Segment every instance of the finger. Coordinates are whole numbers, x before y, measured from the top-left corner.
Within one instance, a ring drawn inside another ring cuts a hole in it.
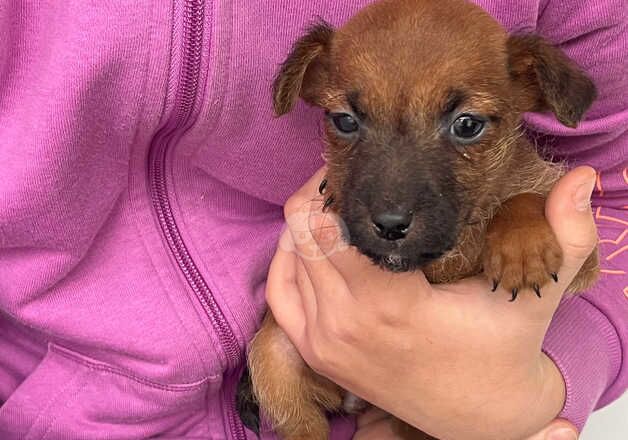
[[[316,296],[317,304],[320,305],[325,302],[330,303],[336,303],[344,300],[350,295],[344,278],[318,246],[309,231],[302,235],[308,235],[308,242],[301,239],[300,243],[295,243],[296,253],[309,282],[313,288],[311,292]]]
[[[348,283],[359,280],[361,282],[367,277],[371,279],[381,276],[383,271],[377,267],[365,256],[359,252],[357,248],[349,246],[346,241],[348,234],[346,226],[340,217],[332,213],[324,213],[321,211],[312,210],[310,214],[309,222],[312,235],[322,253],[326,256],[331,265],[339,272]]]
[[[555,419],[546,427],[534,435],[524,440],[578,440],[578,432],[574,425],[567,421],[562,419]]]
[[[318,199],[320,203],[323,201],[323,197],[318,192],[319,187],[327,171],[326,167],[322,167],[302,186],[288,199],[284,207],[284,215],[287,217],[294,212],[300,210],[302,205],[309,202],[313,199]]]
[[[299,347],[305,333],[306,314],[297,281],[297,258],[294,253],[288,252],[279,247],[276,252],[270,266],[265,292],[268,305],[280,327],[284,330],[293,343]]]
[[[318,308],[318,304],[315,290],[303,263],[301,259],[297,257],[296,262],[297,278],[297,283],[305,313],[307,323],[314,323],[316,320]]]
[[[392,430],[392,425],[389,418],[384,419],[366,426],[362,429],[358,429],[352,440],[403,440]]]
[[[286,224],[292,235],[294,247],[288,250],[293,251],[303,258],[320,259],[322,255],[319,248],[313,239],[309,221],[310,216],[312,212],[317,212],[322,213],[322,208],[323,198],[319,196],[317,188],[326,171],[326,168],[321,168],[300,188],[288,199],[284,207],[284,216]]]
[[[330,257],[336,254],[346,252],[353,252],[357,253],[357,249],[348,245],[349,234],[346,225],[340,216],[333,212],[329,211],[323,211],[320,205],[316,204],[312,204],[311,209],[309,213],[308,224],[310,231],[320,250],[328,257]]]
[[[334,270],[332,265],[328,262],[325,254],[312,235],[313,230],[328,227],[334,233],[333,223],[325,223],[325,216],[321,209],[321,200],[316,198],[317,187],[316,183],[321,177],[321,170],[288,200],[284,209],[284,215],[287,227],[292,237],[292,242],[280,242],[280,246],[289,245],[283,249],[296,253],[303,262],[312,283],[317,290],[328,286],[320,285],[323,281],[328,281]],[[318,219],[318,225],[311,226],[309,218],[314,214]]]
[[[559,180],[548,197],[545,210],[546,216],[555,234],[563,252],[563,263],[558,277],[561,285],[566,288],[576,275],[582,265],[593,250],[597,241],[596,227],[590,207],[590,199],[596,178],[595,170],[589,167],[580,167],[571,171]]]
[[[298,257],[313,288],[310,292],[324,300],[317,301],[319,308],[323,303],[332,306],[344,300],[350,295],[343,277],[329,261],[325,252],[318,244],[313,235],[314,230],[323,241],[330,242],[326,235],[335,236],[332,238],[343,245],[344,249],[348,247],[336,232],[335,224],[328,214],[322,212],[320,200],[315,199],[314,194],[318,189],[318,180],[321,176],[321,170],[287,202],[285,210],[286,225],[292,237],[291,241],[280,242],[280,246],[284,246],[284,250],[294,252]],[[314,216],[314,224],[309,222]]]
[[[358,429],[387,418],[391,416],[384,411],[376,407],[371,407],[365,412],[357,417],[357,425]]]

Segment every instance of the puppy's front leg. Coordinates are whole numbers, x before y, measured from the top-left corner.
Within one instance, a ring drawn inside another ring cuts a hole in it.
[[[495,291],[498,285],[511,292],[513,301],[520,291],[527,288],[541,296],[541,287],[551,280],[557,280],[557,273],[562,263],[562,251],[544,213],[545,205],[545,197],[535,194],[520,194],[506,201],[498,210],[488,226],[483,258],[484,272],[492,283]]]
[[[305,363],[285,334],[278,326],[272,314],[268,312],[261,327],[251,344],[248,360],[253,390],[261,409],[267,416],[283,440],[327,440],[329,436],[329,425],[325,415],[325,410],[337,410],[341,408],[343,391],[338,386],[313,372]]]

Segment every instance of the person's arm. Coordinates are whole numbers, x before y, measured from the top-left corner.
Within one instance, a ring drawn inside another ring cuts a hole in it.
[[[595,288],[585,295],[568,298],[561,304],[550,326],[543,345],[543,350],[554,362],[560,370],[565,382],[566,394],[564,407],[559,416],[572,422],[580,431],[593,410],[610,403],[625,391],[628,381],[627,368],[622,363],[627,349],[628,329],[626,325],[626,316],[628,316],[628,299],[617,284],[613,282],[613,275],[602,274],[602,279]],[[625,274],[623,280],[626,286]]]
[[[563,1],[549,0],[544,4],[536,32],[558,46],[592,77],[598,90],[598,98],[577,129],[566,128],[548,114],[529,114],[526,119],[530,128],[552,139],[551,147],[553,155],[572,164],[593,166],[599,172],[597,188],[593,201],[600,239],[601,266],[602,272],[599,282],[588,293],[564,300],[554,317],[542,348],[559,367],[566,383],[566,401],[561,415],[581,429],[592,411],[611,402],[622,394],[628,385],[628,366],[625,360],[628,352],[628,256],[626,231],[628,227],[628,76],[626,60],[628,56],[628,3],[624,1],[581,2],[573,0]]]

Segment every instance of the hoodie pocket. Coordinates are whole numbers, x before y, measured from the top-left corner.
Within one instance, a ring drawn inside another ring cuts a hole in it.
[[[140,439],[162,435],[173,436],[181,435],[191,427],[197,425],[206,415],[206,395],[217,391],[221,387],[222,377],[210,377],[194,383],[178,384],[161,384],[55,345],[51,344],[45,357],[32,373],[11,395],[0,409],[0,436],[3,440],[110,439]]]

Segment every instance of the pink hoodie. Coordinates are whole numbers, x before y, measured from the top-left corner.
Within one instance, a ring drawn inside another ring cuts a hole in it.
[[[339,25],[367,0],[257,1],[246,0],[104,1],[67,0],[39,2],[3,1],[0,10],[0,312],[0,439],[134,439],[154,436],[245,440],[254,436],[243,428],[234,409],[235,386],[244,361],[243,353],[263,314],[265,276],[282,221],[281,204],[321,165],[318,126],[319,112],[302,104],[286,118],[272,118],[269,86],[276,67],[308,22],[319,16]],[[602,236],[603,278],[593,292],[563,302],[543,347],[563,371],[569,392],[563,415],[581,427],[590,412],[620,396],[628,382],[628,365],[621,359],[628,350],[627,212],[628,198],[628,78],[625,61],[628,57],[628,4],[623,0],[589,2],[585,11],[577,0],[478,1],[511,31],[535,31],[556,43],[593,75],[601,96],[578,130],[565,129],[548,115],[530,115],[530,127],[549,136],[557,157],[593,165],[601,172],[594,208]],[[350,439],[353,421],[340,418],[334,425],[333,439]]]

